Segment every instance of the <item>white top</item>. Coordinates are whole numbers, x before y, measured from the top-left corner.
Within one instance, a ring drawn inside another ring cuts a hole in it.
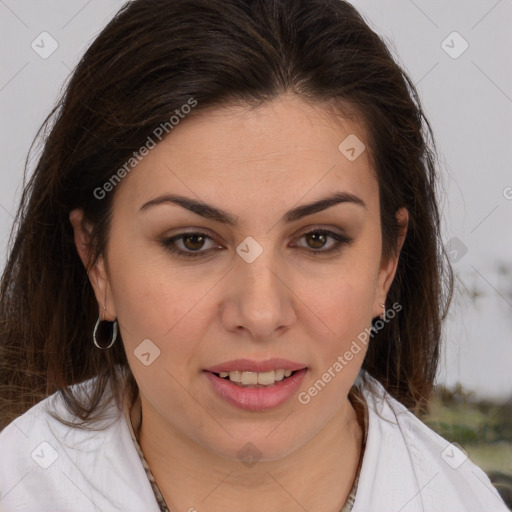
[[[0,512],[160,512],[155,496],[132,440],[124,414],[111,402],[111,419],[103,421],[104,431],[89,431],[66,426],[49,415],[49,409],[58,412],[66,419],[74,419],[65,409],[59,396],[55,394],[39,403],[7,426],[0,434]],[[508,509],[484,472],[467,458],[463,452],[435,433],[386,392],[380,383],[366,374],[368,384],[359,378],[355,385],[360,386],[368,406],[368,434],[353,512],[508,512]]]

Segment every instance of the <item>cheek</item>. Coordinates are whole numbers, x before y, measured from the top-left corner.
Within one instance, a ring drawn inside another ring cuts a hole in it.
[[[304,303],[317,315],[326,337],[336,340],[344,340],[355,335],[371,323],[376,286],[377,262],[365,257],[363,252],[355,250],[349,259],[340,266],[339,270],[320,280],[311,277],[307,283],[302,283],[300,295]]]
[[[138,267],[121,261],[116,271],[111,273],[112,279],[112,289],[119,323],[124,327],[128,335],[126,341],[134,342],[139,338],[156,338],[161,336],[163,329],[172,327],[174,319],[180,311],[173,311],[173,305],[178,302],[173,299],[172,292],[163,283],[160,275],[149,267],[142,265]]]
[[[123,236],[118,230],[111,238],[109,249],[110,282],[118,320],[128,358],[133,358],[133,353],[142,342],[149,339],[161,351],[161,355],[165,355],[163,339],[167,332],[166,345],[174,338],[170,335],[173,328],[185,314],[188,301],[185,297],[184,289],[177,272],[171,276],[168,268],[164,268],[161,262],[154,262],[154,248],[152,254],[140,244],[129,245],[126,241],[131,239],[127,233]]]
[[[302,286],[300,294],[304,302],[316,315],[311,315],[305,325],[310,327],[308,338],[315,340],[315,363],[310,386],[319,379],[323,382],[334,382],[328,386],[329,390],[321,400],[328,400],[327,397],[345,396],[341,391],[347,391],[351,384],[355,379],[363,362],[370,340],[369,336],[373,311],[378,263],[371,255],[375,253],[369,246],[365,249],[360,246],[358,250],[354,250],[337,272],[332,274],[331,278],[320,283],[315,279],[311,279],[308,286]]]
[[[160,247],[142,240],[140,233],[130,231],[128,226],[122,226],[112,230],[109,251],[110,280],[118,319],[125,326],[129,339],[146,338],[160,338],[173,327],[186,312],[192,308],[191,303],[199,299],[201,290],[195,285],[191,286],[190,279],[177,265],[173,266],[171,261]],[[136,240],[132,245],[131,240]]]
[[[118,271],[112,273],[112,287],[120,329],[129,365],[142,393],[157,407],[157,397],[162,394],[162,389],[172,390],[167,393],[167,405],[172,402],[173,409],[191,406],[181,392],[179,383],[187,382],[189,362],[195,352],[195,348],[200,338],[194,330],[194,323],[190,321],[194,311],[190,304],[195,297],[187,299],[180,284],[170,287],[168,276],[146,264],[137,265],[132,257],[118,259]]]
[[[338,356],[344,354],[352,346],[354,341],[358,340],[371,323],[372,295],[367,286],[361,287],[351,282],[344,281],[339,284],[338,289],[324,298],[325,302],[319,315],[325,325],[321,330],[324,334],[320,339],[324,340],[322,350],[321,372],[323,367],[328,367],[337,360]],[[363,360],[366,349],[366,345],[361,345],[361,349],[354,349],[353,361]],[[352,359],[351,355],[347,356]]]
[[[130,251],[121,249],[121,245],[116,247],[113,243],[109,259],[111,263],[111,284],[122,337],[129,364],[141,388],[154,385],[158,388],[158,382],[167,382],[172,386],[175,378],[179,382],[187,382],[190,377],[186,371],[199,366],[195,360],[201,352],[198,348],[204,338],[204,332],[211,320],[209,308],[211,292],[219,278],[217,274],[201,270],[199,266],[184,271],[183,267],[173,263],[167,256],[154,248],[149,250],[138,247]],[[145,358],[150,360],[150,366],[145,366]],[[140,357],[149,352],[150,356]],[[153,362],[154,353],[158,355]]]

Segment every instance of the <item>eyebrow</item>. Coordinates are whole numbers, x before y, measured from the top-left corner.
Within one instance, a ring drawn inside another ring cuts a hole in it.
[[[143,204],[139,211],[144,211],[155,206],[169,203],[178,205],[205,218],[232,226],[236,226],[238,218],[223,210],[207,203],[183,196],[172,194],[166,194],[153,199]],[[325,210],[336,205],[345,203],[354,204],[366,209],[368,209],[364,201],[358,197],[348,192],[337,192],[319,200],[296,207],[284,214],[281,220],[287,223],[290,223],[312,214]]]

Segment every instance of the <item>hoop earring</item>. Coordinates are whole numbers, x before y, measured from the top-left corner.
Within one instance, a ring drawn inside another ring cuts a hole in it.
[[[380,304],[379,302],[379,304],[383,309],[384,307],[384,312],[380,316],[382,320],[384,320],[386,316],[386,309],[385,304]]]
[[[105,350],[111,348],[115,342],[117,338],[118,331],[117,320],[115,320],[112,322],[105,320],[100,320],[99,315],[94,328],[93,335],[93,340],[94,344],[98,349]],[[100,324],[104,322],[108,324],[111,324],[112,328],[112,333],[111,340],[108,346],[103,347],[98,344],[97,337],[97,332],[100,327]]]

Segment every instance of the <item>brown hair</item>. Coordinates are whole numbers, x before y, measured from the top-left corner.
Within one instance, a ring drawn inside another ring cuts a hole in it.
[[[383,258],[396,250],[398,227],[394,213],[404,205],[409,211],[408,231],[387,300],[402,305],[403,310],[376,335],[362,366],[405,406],[417,410],[431,395],[438,361],[442,321],[446,315],[453,293],[453,273],[441,242],[434,141],[413,83],[395,61],[384,43],[349,3],[339,0],[133,0],[123,7],[90,46],[74,71],[63,96],[38,133],[46,132],[41,154],[33,175],[25,186],[11,237],[8,261],[2,277],[0,295],[0,373],[1,429],[41,399],[59,390],[68,408],[86,427],[102,416],[102,394],[107,384],[119,391],[120,381],[115,368],[129,368],[123,345],[118,341],[111,350],[100,351],[92,344],[92,332],[99,310],[87,273],[76,251],[69,212],[82,207],[85,219],[92,227],[92,249],[96,258],[107,248],[113,191],[100,200],[94,194],[146,141],[149,135],[192,97],[198,102],[192,113],[234,102],[255,106],[289,91],[310,102],[338,105],[340,115],[348,114],[347,105],[356,111],[370,135],[367,142],[380,187]],[[77,396],[68,386],[98,376],[92,395],[87,400]],[[128,369],[132,390],[137,386]]]

